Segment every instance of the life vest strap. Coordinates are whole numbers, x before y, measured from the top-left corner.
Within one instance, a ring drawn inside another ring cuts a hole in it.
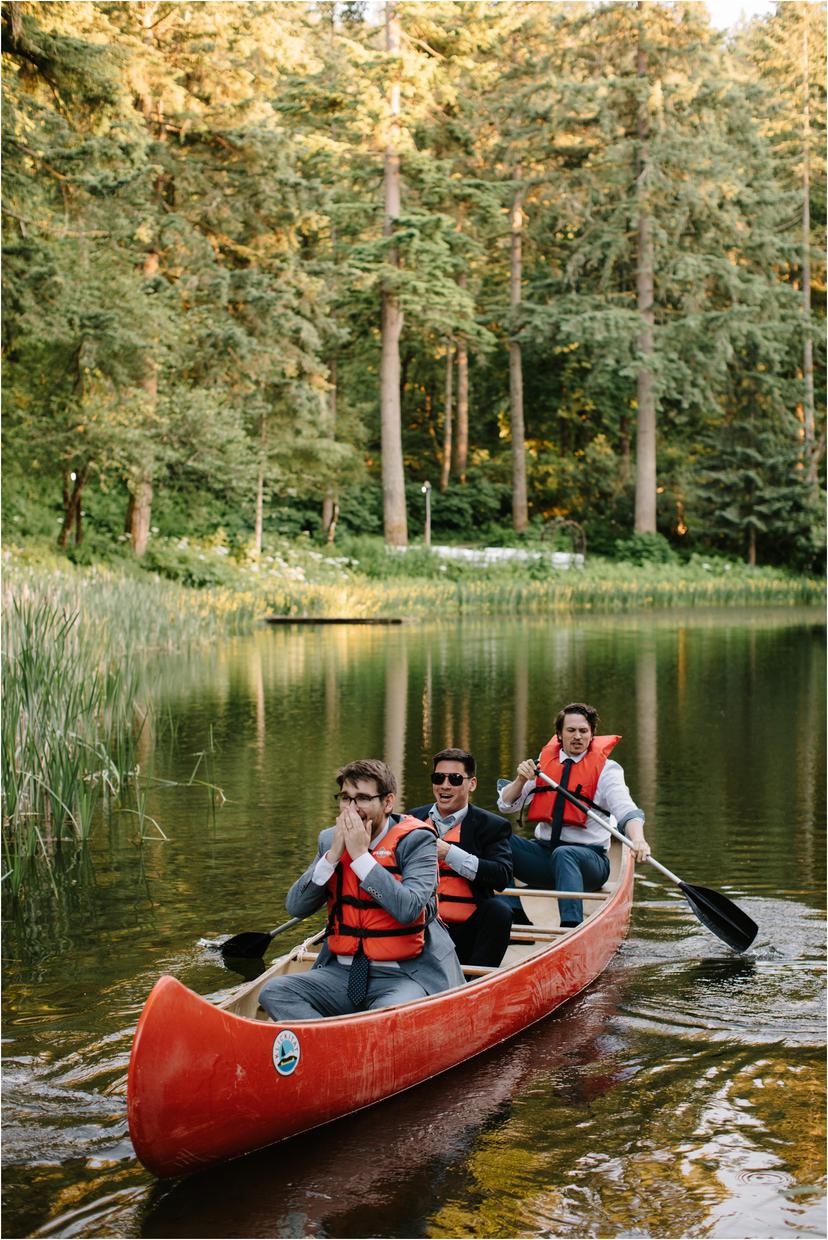
[[[582,792],[583,785],[579,783],[575,789],[567,789],[572,795],[591,808],[609,817],[611,812],[591,799]]]
[[[371,929],[348,925],[342,921],[336,929],[339,934],[357,938],[392,937],[411,934],[412,928],[417,929],[425,928],[412,922],[410,925],[384,929]]]
[[[340,904],[362,909],[382,907],[377,902],[369,898],[354,897],[343,895]]]

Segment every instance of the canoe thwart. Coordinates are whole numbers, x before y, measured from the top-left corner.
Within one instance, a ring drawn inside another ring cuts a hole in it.
[[[546,897],[560,899],[599,900],[607,900],[612,893],[607,891],[589,892],[580,892],[522,887],[509,887],[495,894],[506,896],[529,897]]]
[[[265,623],[273,625],[321,625],[340,624],[363,625],[401,625],[404,620],[400,617],[345,617],[311,616],[304,615],[300,616],[269,615],[264,617]]]

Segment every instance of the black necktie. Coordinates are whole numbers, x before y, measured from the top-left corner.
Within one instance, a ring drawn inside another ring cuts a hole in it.
[[[348,996],[355,1008],[360,1008],[364,1003],[367,995],[369,978],[369,961],[364,951],[361,940],[350,967],[347,990]]]
[[[563,817],[566,800],[559,792],[556,797],[551,823],[551,834],[550,843],[553,848],[559,844],[563,822]],[[563,769],[559,784],[562,789],[568,787],[573,762],[572,759],[566,758],[563,763]]]

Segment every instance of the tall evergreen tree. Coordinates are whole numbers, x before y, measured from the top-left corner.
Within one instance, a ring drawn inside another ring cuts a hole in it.
[[[811,486],[816,483],[825,451],[824,394],[826,171],[826,12],[823,4],[794,3],[784,0],[773,15],[754,23],[743,33],[738,46],[768,88],[760,104],[777,155],[779,177],[799,198],[800,241],[798,259],[784,274],[800,290],[802,309],[802,387],[799,412],[806,470]],[[814,374],[814,346],[819,350],[819,406],[822,414],[817,419]]]

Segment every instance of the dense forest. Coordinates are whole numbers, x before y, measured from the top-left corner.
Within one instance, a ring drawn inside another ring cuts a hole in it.
[[[577,522],[593,550],[611,554],[619,539],[659,533],[674,547],[814,570],[824,551],[825,361],[825,6],[791,2],[725,36],[712,29],[703,3],[535,3],[447,0],[407,3],[15,2],[3,3],[4,514],[7,533],[50,537],[71,553],[91,538],[143,557],[152,535],[203,535],[218,527],[256,553],[269,532],[374,533],[399,546],[422,533],[424,484],[430,482],[434,529],[446,538],[524,538],[554,520]]]

